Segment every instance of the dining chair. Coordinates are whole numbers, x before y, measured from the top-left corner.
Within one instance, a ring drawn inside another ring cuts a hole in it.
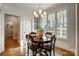
[[[29,49],[31,49],[33,53],[33,56],[35,51],[34,49],[33,49],[35,45],[34,43],[33,45],[33,41],[36,40],[36,32],[32,32],[30,33],[29,34],[29,35],[31,39],[31,46],[30,44]]]
[[[27,55],[29,55],[29,49],[33,51],[34,54],[33,47],[34,46],[32,42],[36,37],[36,33],[34,32],[30,32],[32,33],[26,34],[27,44]]]
[[[46,44],[45,46],[45,50],[47,50],[50,54],[51,57],[51,53],[53,49],[53,54],[55,57],[55,45],[56,39],[55,35],[52,35],[52,33],[48,32],[45,33],[46,38],[48,41],[51,40],[51,42]]]
[[[32,47],[32,42],[31,44],[32,37],[28,34],[26,34],[26,38],[27,44],[27,57],[29,54],[29,49],[33,48]]]
[[[32,32],[28,34],[31,35],[29,36],[36,37],[36,32]]]

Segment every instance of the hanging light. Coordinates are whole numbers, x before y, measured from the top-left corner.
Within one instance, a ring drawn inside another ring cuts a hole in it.
[[[44,12],[43,10],[42,12],[41,7],[39,2],[39,8],[38,12],[36,11],[34,11],[34,17],[37,18],[42,18],[42,17],[47,15],[45,10]]]
[[[42,13],[41,17],[45,16],[43,15]]]
[[[46,11],[44,11],[44,16],[46,16]]]
[[[42,14],[42,10],[40,8],[39,10],[39,14]]]
[[[37,14],[35,10],[34,13],[35,16]]]
[[[36,14],[36,18],[38,18],[38,14]]]

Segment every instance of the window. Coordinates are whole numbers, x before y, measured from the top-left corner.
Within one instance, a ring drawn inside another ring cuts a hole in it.
[[[47,24],[47,16],[44,16],[40,19],[35,19],[33,18],[31,22],[32,27],[32,31],[34,31],[38,29],[40,28],[38,27],[45,28],[46,28]]]
[[[57,25],[57,35],[58,37],[62,37],[66,38],[67,36],[67,10],[63,10],[58,12],[57,13],[57,22],[58,20]]]
[[[33,31],[35,26],[34,21],[34,20],[33,18],[31,22],[32,26],[32,31]]]
[[[35,31],[36,30],[38,25],[37,24],[37,20],[33,18],[31,21],[32,29],[30,30]]]
[[[45,16],[43,16],[40,21],[40,25],[43,29],[47,24],[47,17]]]
[[[35,30],[37,29],[38,25],[36,24],[38,24],[43,28],[46,26],[47,31],[51,31],[52,33],[56,34],[57,37],[62,38],[67,38],[67,10],[65,8],[64,10],[58,11],[57,11],[54,13],[48,15],[48,20],[47,17],[44,17],[39,20],[33,19],[32,22],[32,29]]]
[[[49,31],[53,31],[51,32],[55,33],[55,13],[51,13],[53,14],[48,15],[48,25]]]
[[[48,15],[48,25],[49,31],[51,31],[56,34],[57,37],[66,38],[67,36],[67,10],[62,10],[60,11],[59,11],[55,13],[53,13]]]

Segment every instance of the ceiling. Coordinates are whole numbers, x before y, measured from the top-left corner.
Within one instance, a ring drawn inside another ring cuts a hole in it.
[[[43,10],[44,10],[50,7],[56,3],[3,3],[5,4],[3,5],[7,5],[18,9],[27,13],[28,13],[32,14],[34,11],[39,9],[39,4],[40,4],[40,8]]]

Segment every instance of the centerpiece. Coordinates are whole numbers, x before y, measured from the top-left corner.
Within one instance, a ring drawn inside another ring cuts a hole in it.
[[[39,26],[37,32],[37,37],[38,41],[42,41],[44,39],[42,39],[45,32],[46,30],[47,32],[47,26],[46,24],[44,28],[43,26],[43,28]]]

